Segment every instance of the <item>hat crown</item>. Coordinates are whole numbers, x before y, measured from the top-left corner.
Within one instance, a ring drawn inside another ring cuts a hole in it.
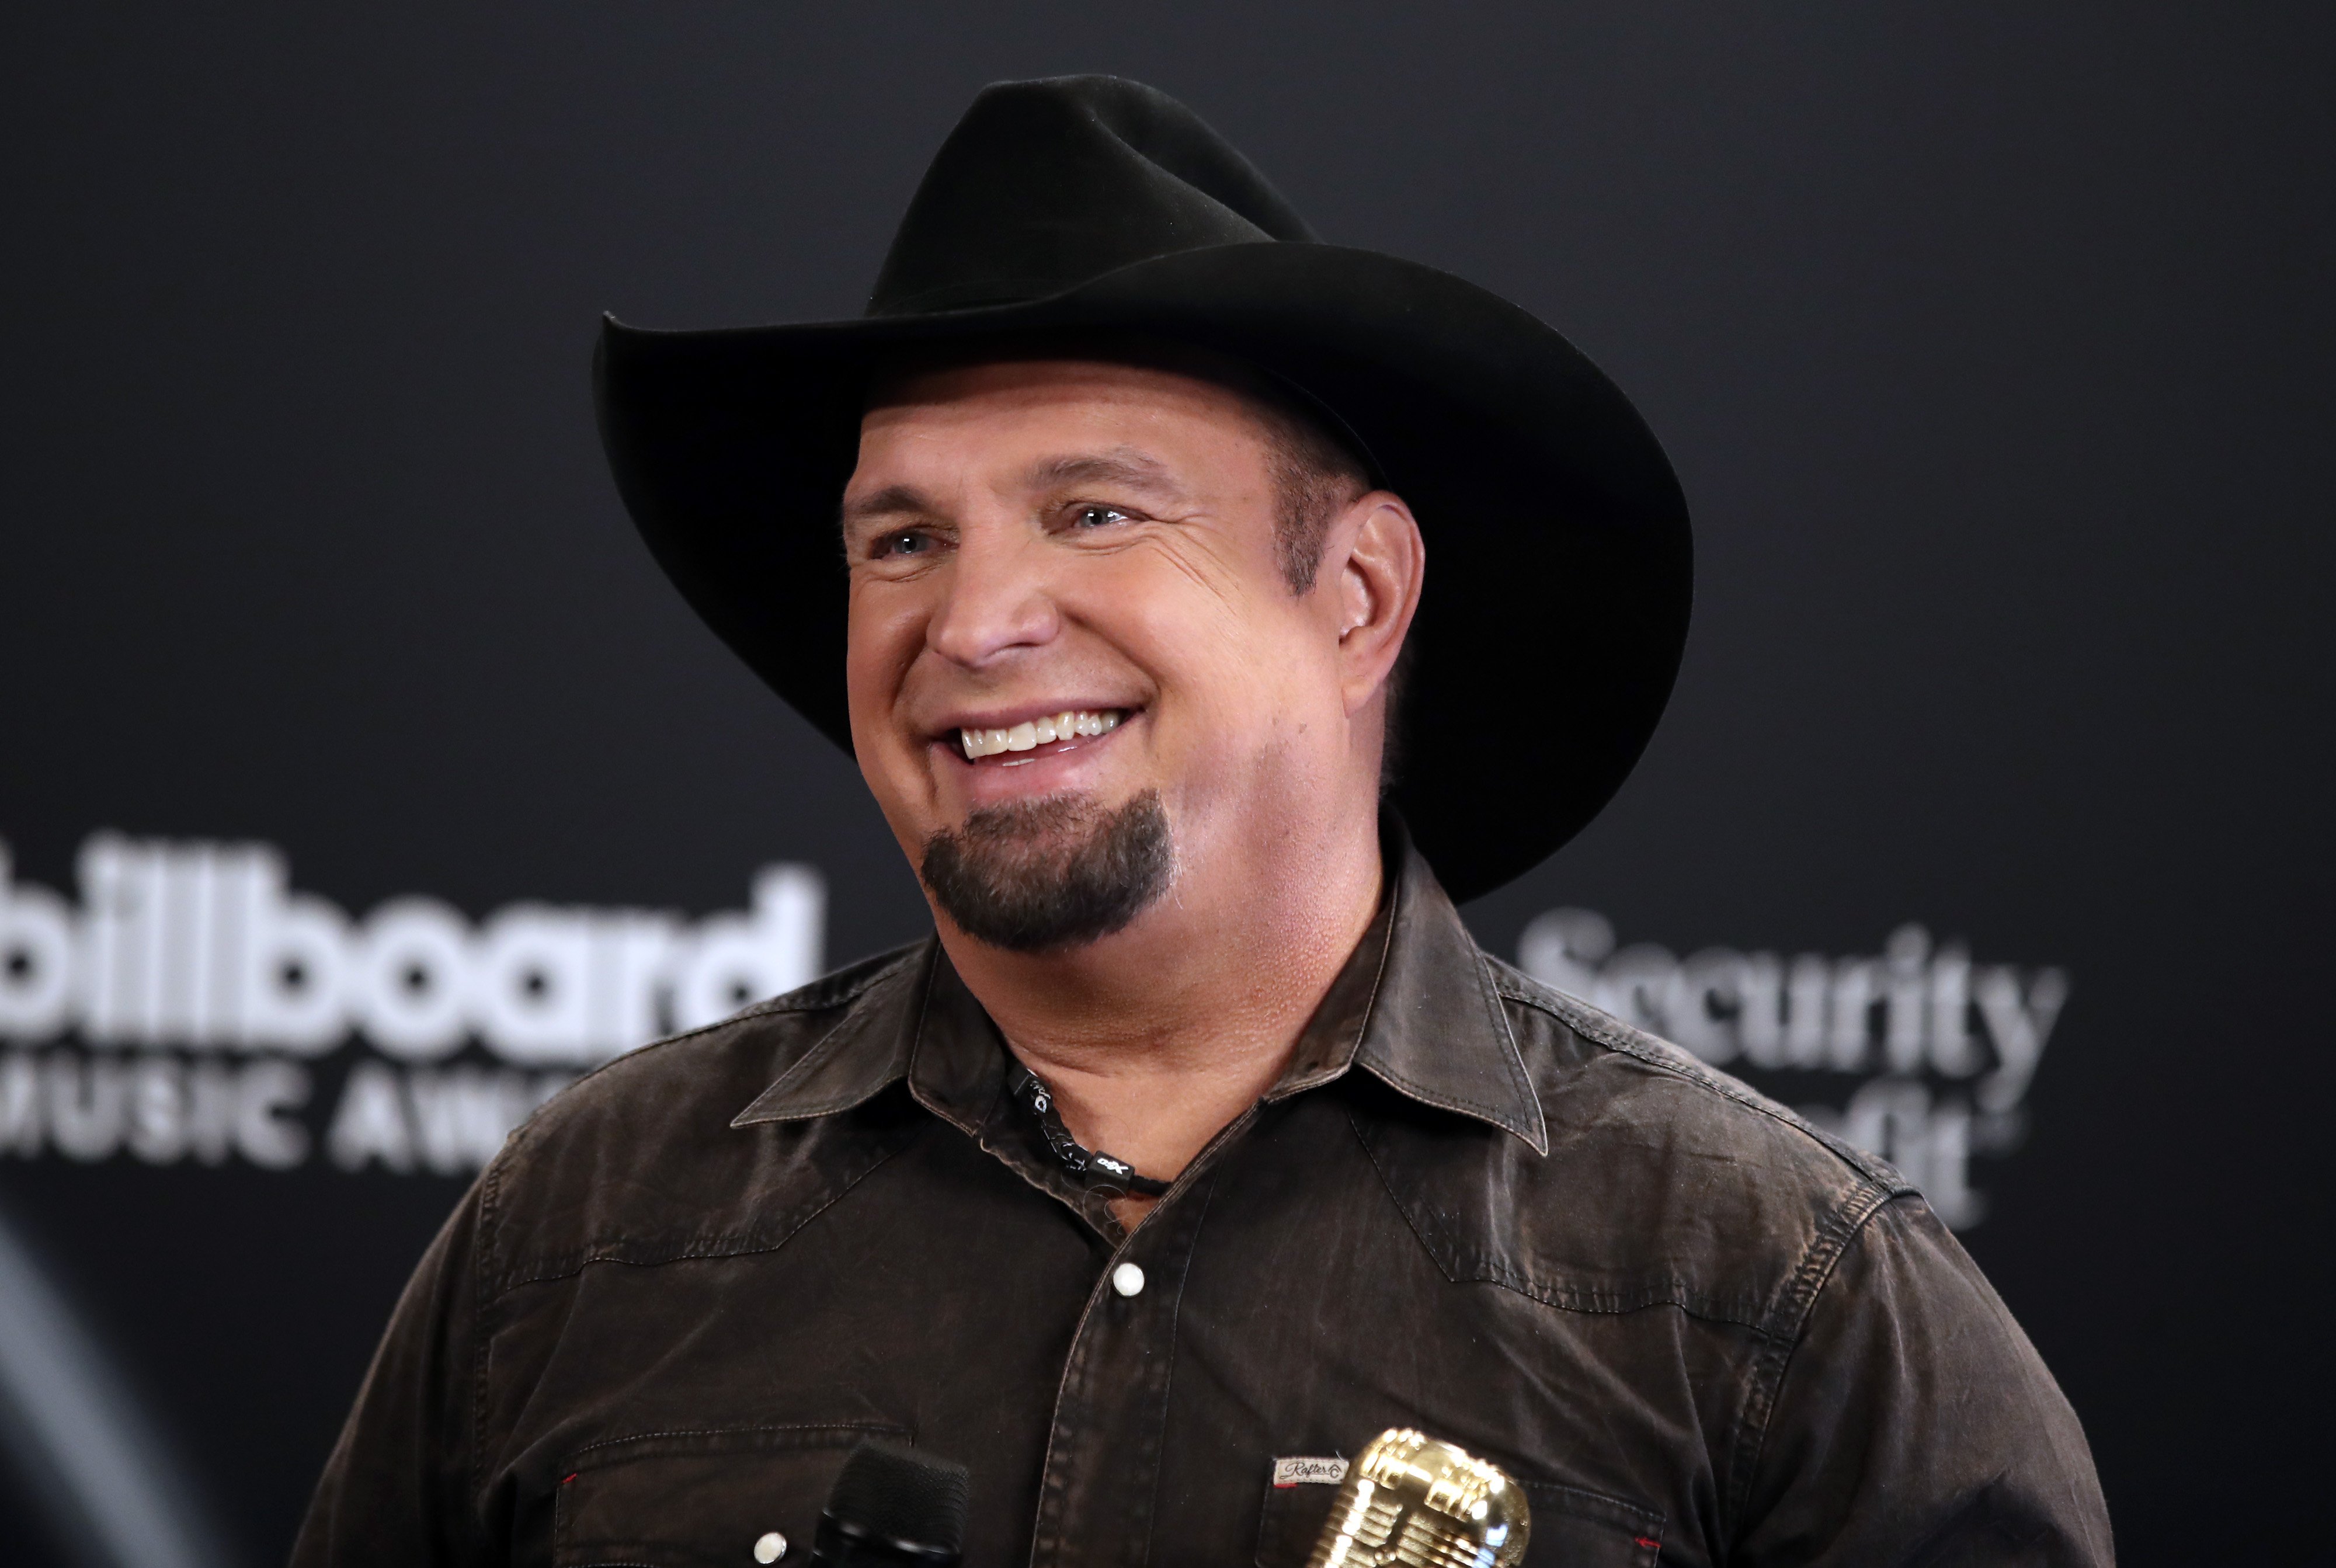
[[[1174,252],[1232,244],[1314,240],[1308,224],[1241,153],[1184,104],[1150,86],[1105,74],[991,84],[979,94],[938,152],[900,226],[867,307],[872,317],[1008,304],[1047,297],[1126,265]]]

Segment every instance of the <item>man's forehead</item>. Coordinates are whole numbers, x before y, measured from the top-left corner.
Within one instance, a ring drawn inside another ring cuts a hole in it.
[[[1118,484],[1156,492],[1183,492],[1209,478],[1263,463],[1273,435],[1264,418],[1235,391],[1178,371],[1096,358],[1015,357],[920,368],[880,383],[863,416],[860,460],[848,492],[864,492],[868,485],[969,477],[968,468],[984,470],[989,481],[1037,490],[1085,482]],[[874,497],[856,495],[847,510],[857,513]]]

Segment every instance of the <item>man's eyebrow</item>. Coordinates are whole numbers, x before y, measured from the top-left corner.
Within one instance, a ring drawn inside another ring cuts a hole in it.
[[[1034,488],[1053,489],[1084,483],[1115,483],[1164,496],[1180,496],[1184,492],[1165,464],[1133,446],[1120,446],[1095,453],[1067,455],[1042,461],[1028,471],[1027,479]]]
[[[912,485],[901,483],[884,487],[868,495],[847,502],[841,510],[842,521],[847,527],[862,520],[930,511],[930,506],[925,495]]]
[[[1026,472],[1025,482],[1034,490],[1053,490],[1086,483],[1114,483],[1163,497],[1181,497],[1185,493],[1164,463],[1133,446],[1121,446],[1093,453],[1069,454],[1041,460]],[[929,514],[936,509],[929,497],[913,484],[894,483],[843,503],[839,515],[845,529],[870,521],[902,516]]]

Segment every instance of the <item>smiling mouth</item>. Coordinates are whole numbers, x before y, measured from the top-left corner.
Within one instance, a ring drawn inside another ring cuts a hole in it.
[[[959,743],[968,762],[1002,754],[1027,752],[1053,743],[1102,735],[1117,727],[1127,716],[1128,709],[1069,710],[1003,728],[959,728]]]

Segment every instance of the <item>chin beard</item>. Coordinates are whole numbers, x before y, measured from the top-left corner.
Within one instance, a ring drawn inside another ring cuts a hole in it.
[[[937,903],[965,933],[988,945],[1017,952],[1042,953],[1089,943],[1124,928],[1164,893],[1174,870],[1171,829],[1157,790],[1146,790],[1114,810],[1081,795],[1059,796],[975,810],[960,829],[936,833],[926,842],[920,874]]]

